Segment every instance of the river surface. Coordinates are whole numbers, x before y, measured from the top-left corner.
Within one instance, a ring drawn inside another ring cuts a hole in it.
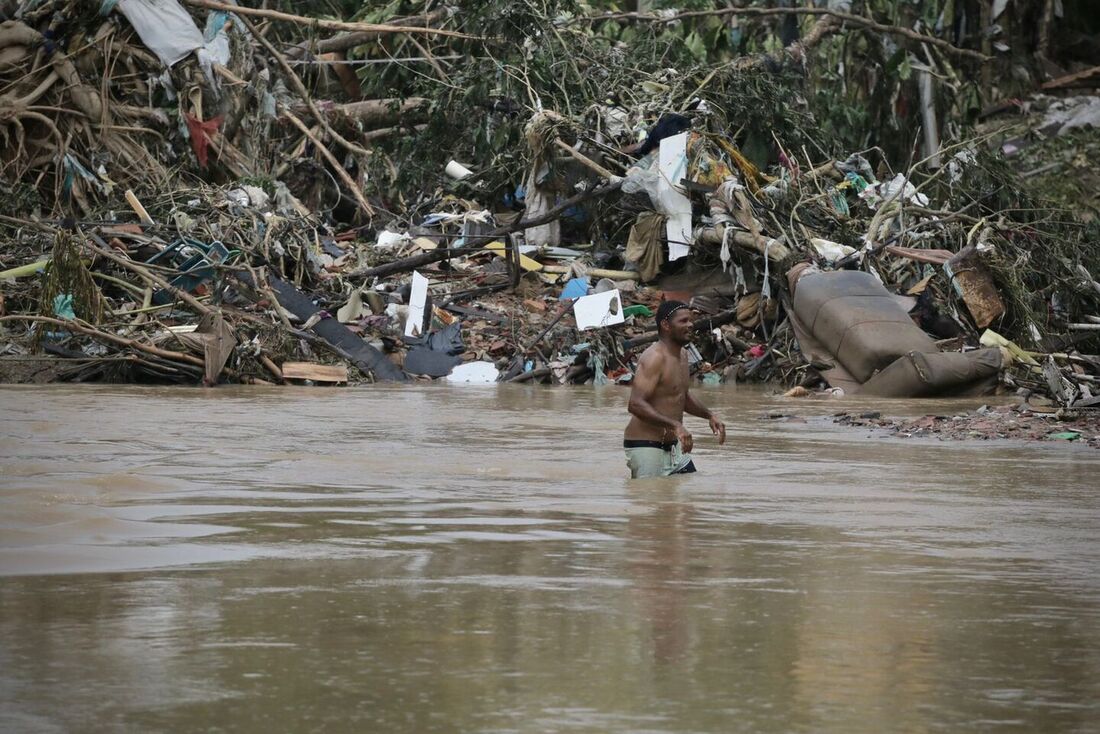
[[[728,421],[730,442],[719,448],[696,419],[698,475],[629,482],[621,449],[626,396],[624,389],[424,385],[415,387],[202,389],[67,386],[0,387],[0,732],[228,731],[241,732],[1098,732],[1100,722],[1100,453],[1075,445],[895,439],[830,424],[831,412],[866,405],[889,413],[946,412],[977,404],[787,400],[756,390],[721,388],[699,392]],[[806,422],[763,419],[775,410],[802,415]]]

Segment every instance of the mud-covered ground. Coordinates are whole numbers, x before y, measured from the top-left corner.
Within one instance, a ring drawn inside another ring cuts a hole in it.
[[[1050,408],[1033,408],[1025,404],[992,407],[983,406],[973,411],[956,415],[928,415],[921,417],[889,417],[877,412],[843,412],[833,416],[834,423],[842,425],[885,429],[900,437],[935,436],[943,440],[961,439],[974,440],[1007,439],[1033,441],[1076,441],[1100,450],[1100,409],[1064,409],[1056,411]]]

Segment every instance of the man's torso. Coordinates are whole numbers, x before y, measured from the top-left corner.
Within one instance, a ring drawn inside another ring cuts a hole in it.
[[[654,350],[659,357],[655,364],[647,365],[659,371],[656,388],[649,402],[658,413],[670,419],[678,422],[682,421],[689,384],[689,373],[686,355],[682,350],[675,357],[659,344],[649,346],[647,353]],[[674,441],[675,437],[670,437],[663,427],[645,422],[633,416],[627,427],[624,435],[625,439],[637,439],[661,441]]]

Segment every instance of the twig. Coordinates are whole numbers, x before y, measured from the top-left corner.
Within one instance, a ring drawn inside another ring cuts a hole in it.
[[[364,45],[386,34],[377,32],[341,32],[329,38],[299,43],[287,51],[287,57],[294,59],[300,59],[307,55],[321,54],[345,51],[351,48]],[[426,13],[392,19],[386,26],[411,26],[421,28],[433,27],[446,21],[451,15],[445,6]]]
[[[442,66],[433,54],[423,45],[415,39],[415,37],[410,36],[407,40],[420,51],[426,61],[431,65],[439,79],[445,83],[452,86],[451,81]]]
[[[559,148],[567,153],[583,165],[609,181],[613,182],[620,178],[607,169],[581,153],[571,146],[564,142],[559,138],[555,138],[553,142]]]

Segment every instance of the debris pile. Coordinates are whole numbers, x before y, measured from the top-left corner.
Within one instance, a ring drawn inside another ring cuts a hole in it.
[[[789,98],[792,83],[782,69],[799,62],[844,13],[820,16],[799,43],[733,64],[698,65],[679,71],[654,65],[630,79],[588,57],[600,34],[581,34],[575,19],[542,19],[551,51],[577,44],[578,99],[561,99],[524,81],[526,100],[498,93],[475,127],[500,148],[488,164],[459,142],[446,158],[407,149],[437,130],[456,86],[443,51],[502,43],[461,25],[463,14],[442,7],[385,24],[320,20],[206,0],[120,2],[94,9],[83,3],[29,3],[0,29],[1,124],[8,141],[0,187],[12,205],[0,219],[3,241],[0,357],[8,364],[52,360],[39,379],[177,382],[328,383],[439,378],[464,382],[629,383],[638,353],[657,338],[651,315],[663,299],[687,300],[698,313],[690,367],[703,383],[767,380],[814,389],[896,396],[984,394],[1007,386],[1083,411],[1099,403],[1100,240],[1094,227],[1034,201],[987,135],[947,144],[927,138],[900,167],[879,146],[837,154],[836,140],[814,140],[814,114]],[[364,81],[348,70],[349,51],[397,37],[434,71],[439,97],[399,95],[362,100]],[[511,85],[524,77],[517,66],[500,64]],[[412,173],[433,185],[401,190]],[[310,28],[336,32],[324,40],[302,34]],[[275,27],[296,29],[288,42],[276,37]],[[314,73],[325,57],[337,71]]]

